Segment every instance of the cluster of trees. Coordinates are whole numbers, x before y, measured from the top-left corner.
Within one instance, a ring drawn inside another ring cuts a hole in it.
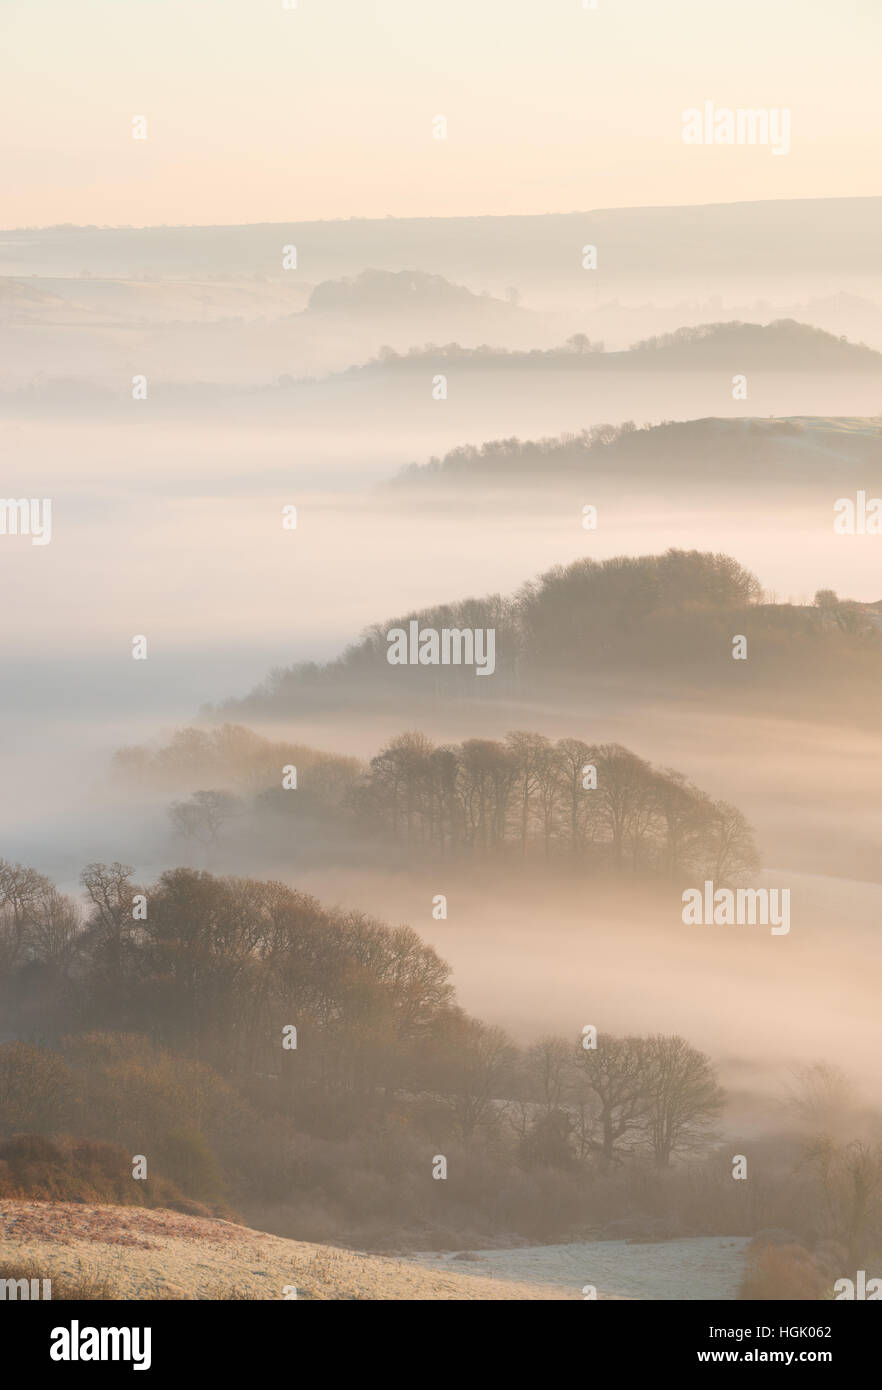
[[[531,669],[582,667],[614,653],[618,661],[675,663],[707,646],[706,658],[710,663],[715,645],[707,639],[720,624],[731,632],[732,618],[746,613],[761,602],[764,590],[756,576],[726,554],[671,549],[659,556],[617,557],[602,561],[582,560],[567,566],[557,566],[524,587],[519,598],[519,624],[523,646]],[[731,660],[730,642],[721,649],[725,660]]]
[[[682,327],[674,332],[651,337],[635,344],[629,351],[637,356],[662,357],[672,365],[718,366],[737,360],[749,366],[781,370],[821,367],[877,367],[882,364],[882,355],[864,344],[855,344],[815,326],[787,318],[764,325],[734,321]]]
[[[169,813],[174,836],[195,846],[214,848],[233,824],[237,826],[244,841],[264,810],[294,814],[304,828],[307,823],[330,844],[344,837],[349,824],[348,808],[351,791],[364,769],[360,760],[346,755],[327,753],[295,742],[268,739],[241,725],[226,724],[213,728],[186,727],[176,730],[166,744],[157,747],[134,745],[119,749],[113,758],[114,773],[130,788],[149,794],[172,791],[187,794],[171,803]],[[291,769],[297,784],[295,797],[280,794],[283,769]]]
[[[408,927],[392,928],[359,912],[326,911],[316,900],[278,883],[215,876],[190,869],[169,870],[147,889],[136,884],[128,865],[91,863],[82,873],[86,910],[31,869],[2,862],[0,866],[0,998],[18,1034],[59,1039],[66,1034],[133,1033],[256,1091],[267,1085],[274,1103],[301,1109],[322,1096],[343,1107],[387,1106],[396,1095],[426,1098],[446,1111],[452,1132],[465,1142],[508,1115],[531,1162],[598,1161],[604,1170],[635,1152],[651,1153],[659,1166],[708,1140],[707,1126],[722,1102],[709,1061],[680,1038],[620,1039],[602,1035],[589,1050],[580,1041],[547,1040],[524,1054],[502,1030],[470,1017],[457,1006],[448,965]],[[29,1057],[30,1074],[17,1072],[10,1052],[0,1076],[6,1125],[39,1130],[50,1119],[65,1088],[56,1069]]]
[[[585,461],[588,455],[601,452],[621,439],[638,431],[633,420],[620,425],[602,424],[574,433],[523,441],[516,437],[488,441],[479,446],[469,444],[457,446],[442,457],[433,456],[426,464],[411,463],[401,470],[400,479],[408,481],[445,474],[454,476],[535,471],[541,476],[572,463]]]
[[[632,420],[618,425],[604,424],[552,437],[521,440],[517,436],[457,446],[441,457],[433,455],[424,465],[414,462],[403,467],[394,481],[397,485],[440,480],[454,482],[516,478],[520,484],[583,472],[590,479],[631,476],[700,481],[705,490],[721,479],[742,479],[746,475],[758,483],[772,485],[793,462],[786,442],[807,432],[801,419],[711,419],[676,422],[666,421],[638,428]],[[819,475],[829,479],[829,441],[824,430],[813,430],[801,463],[801,479]],[[858,443],[853,454],[843,454],[849,462],[863,458]],[[835,441],[848,452],[852,440]]]
[[[758,857],[750,828],[738,808],[713,800],[674,769],[658,769],[619,744],[590,744],[575,737],[553,741],[538,733],[516,730],[501,740],[474,738],[457,745],[438,746],[422,734],[410,732],[394,737],[369,763],[269,740],[235,724],[212,730],[181,729],[160,749],[127,748],[117,756],[117,770],[148,787],[192,788],[199,780],[207,785],[169,806],[172,828],[180,839],[209,849],[220,844],[233,826],[259,859],[261,843],[272,855],[285,850],[284,828],[295,820],[298,838],[320,834],[329,855],[346,858],[379,833],[397,845],[428,856],[546,860],[617,873],[658,876],[674,882],[685,875],[711,877],[719,884],[736,883],[757,867]],[[282,782],[296,769],[296,787],[284,790]]]
[[[763,621],[762,588],[757,578],[729,555],[671,549],[661,555],[614,557],[600,562],[586,557],[568,566],[557,566],[524,586],[513,598],[496,594],[400,615],[374,625],[337,660],[325,666],[303,665],[276,671],[243,702],[246,707],[273,708],[314,687],[325,702],[345,689],[346,681],[379,682],[386,694],[396,688],[486,698],[541,682],[546,695],[548,679],[570,672],[601,674],[626,666],[648,670],[682,669],[683,661],[699,662],[705,671],[721,667],[731,672],[731,634],[750,630],[733,622]],[[406,627],[414,619],[424,628],[495,629],[496,670],[492,678],[476,681],[473,669],[465,666],[390,666],[387,660],[389,629]]]
[[[30,868],[0,860],[0,980],[9,982],[22,967],[31,962],[45,962],[51,970],[62,969],[69,963],[73,942],[81,926],[81,913],[75,901],[58,891],[49,878]]]
[[[113,758],[114,770],[130,783],[135,782],[146,789],[169,790],[188,790],[196,785],[221,786],[243,795],[259,791],[276,783],[280,767],[291,764],[307,775],[311,793],[327,805],[338,804],[361,769],[359,760],[345,755],[324,753],[309,746],[285,740],[271,740],[241,725],[227,723],[213,728],[186,727],[176,730],[166,744],[154,748],[143,745],[131,745],[119,749]]]
[[[710,877],[719,884],[735,883],[757,867],[758,857],[750,828],[738,808],[712,800],[673,769],[659,770],[618,744],[591,745],[574,738],[552,741],[538,733],[512,732],[504,740],[470,739],[457,746],[436,746],[420,733],[398,735],[372,761],[353,798],[366,823],[380,826],[409,845],[426,847],[440,854],[569,856],[617,871],[659,874],[673,880],[687,873]]]
[[[811,1140],[803,1169],[794,1174],[792,1155],[761,1184],[732,1183],[730,1151],[713,1149],[723,1096],[711,1060],[680,1035],[620,1036],[585,1028],[582,1036],[548,1037],[519,1049],[502,1029],[469,1016],[457,1005],[446,964],[408,928],[392,928],[359,913],[334,912],[282,885],[174,869],[142,889],[124,864],[90,864],[83,872],[84,907],[33,869],[1,862],[0,867],[0,1190],[10,1195],[163,1205],[196,1202],[247,1213],[300,1238],[444,1245],[509,1231],[549,1241],[620,1222],[623,1229],[749,1233],[759,1225],[828,1232],[862,1260],[882,1229],[879,1145],[828,1137],[843,1126],[844,1082],[821,1066],[801,1076],[791,1109]],[[146,1154],[150,1173],[143,1194],[132,1195],[131,1154]],[[433,1154],[450,1158],[449,1182],[430,1181]]]
[[[454,341],[441,345],[430,343],[411,347],[402,354],[390,345],[381,346],[377,357],[363,366],[355,366],[348,369],[349,373],[375,370],[377,366],[397,368],[421,365],[428,359],[487,366],[520,364],[525,362],[553,366],[562,362],[569,363],[576,357],[598,362],[605,360],[604,343],[592,342],[584,333],[573,334],[563,345],[551,348],[512,349],[484,344],[472,347],[462,345]]]
[[[485,308],[488,303],[502,310],[503,302],[486,295],[479,295],[438,275],[415,270],[392,271],[367,268],[355,276],[320,282],[311,292],[308,303],[309,312],[330,311],[387,314],[403,313],[409,316],[438,309],[465,311],[471,308]]]
[[[707,1146],[713,1136],[714,1124],[725,1100],[709,1059],[680,1036],[614,1037],[586,1038],[575,1048],[566,1038],[544,1037],[520,1056],[521,1099],[509,1108],[509,1119],[519,1134],[522,1157],[528,1164],[562,1166],[594,1158],[605,1174],[631,1157],[648,1156],[657,1168],[667,1168],[675,1157],[688,1155]]]
[[[225,709],[276,712],[311,699],[349,709],[353,702],[388,702],[398,696],[471,700],[506,699],[585,689],[585,681],[650,680],[665,688],[675,680],[678,693],[746,699],[803,708],[837,699],[862,716],[871,699],[879,673],[882,642],[876,615],[867,605],[850,605],[825,593],[814,606],[767,602],[758,578],[728,555],[671,549],[661,555],[581,560],[551,569],[510,597],[495,594],[404,614],[372,626],[335,661],[321,667],[310,663],[276,671],[245,699],[226,702]],[[423,629],[494,629],[496,669],[490,678],[476,681],[474,668],[466,665],[389,665],[387,633],[414,621]],[[746,638],[747,660],[732,660],[735,635]]]
[[[46,878],[22,866],[3,864],[0,882],[0,990],[19,1021],[40,1018],[40,1031],[60,1032],[81,1026],[141,1030],[157,1041],[209,1059],[221,1072],[278,1072],[285,1026],[298,1028],[298,1075],[337,1088],[364,1086],[380,1070],[388,1081],[433,1031],[458,1019],[447,965],[408,927],[391,928],[363,914],[326,911],[316,900],[278,883],[219,877],[189,869],[170,870],[148,889],[134,883],[130,866],[91,864],[81,874],[88,907],[84,914],[75,899],[58,894]]]

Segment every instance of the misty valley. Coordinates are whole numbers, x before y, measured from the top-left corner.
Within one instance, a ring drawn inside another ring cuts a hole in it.
[[[287,225],[39,228],[0,233],[0,429],[5,447],[0,556],[5,603],[0,864],[0,1284],[10,1298],[110,1301],[350,1300],[869,1301],[882,1275],[882,1172],[879,734],[882,604],[876,548],[882,468],[882,213],[878,199],[781,200],[531,216],[345,219]],[[782,154],[785,127],[772,123],[754,155]]]

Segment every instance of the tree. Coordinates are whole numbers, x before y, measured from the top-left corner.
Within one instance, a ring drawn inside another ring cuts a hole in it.
[[[517,773],[517,762],[511,751],[496,741],[471,738],[462,744],[459,757],[460,773],[459,783],[461,791],[465,824],[470,846],[476,845],[485,850],[493,848],[504,841],[508,808]]]
[[[583,784],[584,770],[589,765],[597,765],[597,751],[579,739],[560,739],[555,748],[560,773],[562,798],[567,806],[569,851],[574,855],[580,852],[584,847],[586,829],[596,817],[597,803],[592,790],[586,790]]]
[[[647,763],[620,745],[601,745],[598,749],[598,787],[592,795],[597,797],[600,814],[609,831],[614,865],[618,868],[622,868],[624,844],[629,833],[636,829],[641,813],[649,809],[650,767]]]
[[[102,863],[90,863],[81,873],[81,881],[93,909],[85,926],[85,945],[97,974],[101,976],[112,1000],[116,1000],[125,972],[125,960],[136,925],[132,917],[134,885],[130,882],[134,867],[115,862],[109,866]]]
[[[699,1150],[711,1140],[713,1125],[724,1103],[724,1093],[718,1084],[713,1066],[707,1057],[679,1036],[654,1035],[646,1040],[645,1047],[649,1078],[650,1101],[647,1114],[647,1130],[656,1167],[667,1168],[674,1156]]]
[[[836,609],[840,602],[838,595],[834,590],[828,589],[823,589],[817,591],[814,597],[814,605],[822,610],[828,611]]]
[[[827,589],[817,591],[814,598],[814,604],[826,618],[833,620],[839,630],[847,634],[857,634],[872,630],[872,624],[868,618],[867,611],[863,604],[853,601],[840,599],[835,591]]]
[[[461,1136],[466,1141],[471,1139],[480,1125],[489,1121],[495,1115],[497,1103],[503,1096],[516,1054],[513,1045],[504,1030],[461,1015],[451,1014],[443,1050],[444,1056],[436,1084],[437,1091],[445,1096],[456,1118]]]
[[[516,767],[516,784],[518,790],[521,849],[522,856],[526,857],[531,809],[531,799],[539,784],[541,770],[547,759],[550,744],[546,736],[520,731],[516,731],[507,735],[505,742]]]
[[[853,1084],[839,1067],[825,1062],[816,1062],[795,1069],[793,1073],[793,1086],[785,1101],[788,1109],[795,1115],[801,1128],[815,1134],[841,1134],[848,1123],[849,1118],[858,1112],[858,1100]]]
[[[519,1146],[521,1160],[527,1168],[548,1167],[567,1169],[574,1167],[574,1157],[572,1138],[575,1126],[573,1119],[566,1109],[558,1108],[546,1114],[538,1114],[534,1116]]]
[[[853,1265],[858,1265],[874,1249],[878,1249],[882,1233],[882,1143],[871,1144],[857,1140],[842,1145],[828,1136],[820,1136],[807,1149],[808,1161],[820,1186],[827,1234],[843,1244]]]
[[[42,899],[54,889],[50,880],[32,869],[0,859],[0,968],[11,971],[26,960],[31,929]]]
[[[714,804],[707,828],[706,858],[714,881],[718,886],[733,886],[759,868],[759,859],[751,829],[743,813],[729,803],[719,802]]]
[[[242,804],[239,798],[230,793],[220,790],[201,790],[195,792],[187,802],[174,802],[169,811],[175,831],[188,838],[194,838],[204,845],[217,845],[220,832],[230,819],[240,811]]]
[[[572,1081],[573,1061],[572,1047],[567,1039],[554,1036],[543,1036],[527,1050],[525,1061],[526,1074],[529,1081],[529,1096],[545,1116],[550,1115],[564,1104]]]
[[[666,768],[662,773],[654,776],[654,800],[664,827],[664,841],[662,855],[662,867],[666,875],[673,880],[682,872],[694,867],[700,858],[702,836],[713,813],[712,802],[674,769]]]
[[[31,954],[40,964],[64,973],[70,966],[77,953],[82,929],[81,913],[76,901],[61,893],[51,885],[41,896],[30,925],[29,933]]]
[[[602,1171],[607,1172],[633,1150],[644,1132],[650,1101],[650,1066],[645,1040],[634,1036],[620,1038],[607,1034],[601,1036],[595,1049],[578,1048],[579,1079],[577,1090],[582,1092],[583,1122],[586,1126],[583,1147],[598,1157]]]

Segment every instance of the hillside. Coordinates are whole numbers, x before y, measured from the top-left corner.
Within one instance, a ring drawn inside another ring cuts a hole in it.
[[[832,590],[821,590],[813,605],[768,601],[757,578],[728,555],[671,549],[662,555],[579,560],[550,569],[509,596],[490,594],[400,614],[373,625],[334,661],[323,665],[308,663],[276,670],[244,699],[225,701],[220,713],[285,714],[298,703],[320,702],[325,709],[407,698],[529,699],[605,683],[644,687],[648,676],[656,685],[695,698],[710,690],[728,703],[788,706],[791,715],[809,709],[864,711],[872,705],[873,692],[882,672],[882,633],[873,607],[839,598]],[[479,660],[445,664],[429,661],[390,662],[394,643],[432,631],[493,634],[493,665],[480,672],[492,679],[477,679]],[[750,659],[732,660],[734,636],[745,638]]]
[[[417,1264],[311,1243],[285,1239],[224,1221],[140,1208],[0,1200],[0,1278],[51,1278],[54,1299],[286,1299],[294,1289],[298,1299],[329,1301],[372,1300],[540,1300],[581,1298],[580,1288],[482,1277],[448,1265],[435,1272]]]
[[[169,1211],[74,1204],[0,1201],[0,1269],[12,1277],[52,1278],[53,1298],[182,1299],[284,1299],[320,1301],[550,1301],[583,1300],[583,1286],[591,1280],[600,1300],[673,1299],[734,1300],[743,1269],[745,1238],[704,1237],[648,1243],[619,1240],[471,1252],[461,1256],[433,1253],[398,1260],[326,1245],[284,1239],[221,1220],[188,1217]]]
[[[500,317],[516,312],[515,306],[488,295],[477,295],[464,286],[452,283],[442,276],[404,270],[396,272],[366,269],[356,276],[320,282],[311,293],[307,307],[307,313],[372,314],[384,315],[405,314],[422,323],[425,316],[441,311],[456,314],[495,312]]]
[[[750,477],[753,482],[797,488],[810,481],[832,485],[834,480],[855,480],[863,487],[882,476],[882,417],[808,417],[767,420],[759,418],[709,418],[635,428],[631,422],[621,426],[606,425],[545,439],[497,439],[479,445],[465,444],[424,463],[410,463],[391,481],[394,486],[474,483],[486,486],[503,481],[544,486],[549,479],[634,478],[694,479],[709,483],[723,479],[735,481]]]
[[[882,354],[863,344],[855,344],[813,326],[790,320],[777,320],[768,324],[729,322],[678,328],[675,332],[643,340],[622,351],[604,351],[604,344],[591,341],[586,333],[575,334],[559,347],[521,351],[489,346],[465,347],[456,342],[412,348],[404,354],[386,348],[377,359],[358,367],[349,368],[347,374],[425,369],[427,362],[445,363],[462,370],[577,370],[581,372],[677,371],[774,372],[832,371],[875,372],[882,370]]]

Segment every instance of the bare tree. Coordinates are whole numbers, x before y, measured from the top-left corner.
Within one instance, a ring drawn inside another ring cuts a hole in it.
[[[102,863],[90,863],[82,872],[81,881],[93,909],[86,925],[86,939],[94,959],[100,966],[112,988],[118,988],[124,973],[124,962],[129,938],[136,927],[132,916],[134,887],[131,881],[134,868],[116,861],[109,866]]]
[[[620,745],[603,745],[598,748],[598,786],[595,795],[610,836],[614,865],[622,867],[624,845],[628,836],[635,830],[649,802],[650,768],[647,763]]]
[[[240,812],[242,806],[241,799],[223,790],[201,790],[195,792],[188,801],[173,803],[169,811],[175,831],[188,838],[193,838],[205,845],[215,845],[223,828],[233,816]]]
[[[793,1083],[784,1101],[802,1129],[814,1135],[841,1135],[850,1115],[857,1115],[858,1101],[853,1085],[839,1067],[823,1062],[817,1062],[794,1069]]]
[[[522,856],[526,857],[531,810],[531,799],[539,784],[540,770],[547,758],[549,742],[543,735],[520,731],[515,731],[507,735],[505,742],[516,764],[516,784],[518,788],[521,849]]]
[[[647,1116],[647,1131],[656,1166],[667,1168],[675,1155],[697,1151],[711,1141],[715,1121],[724,1103],[724,1093],[718,1084],[713,1066],[708,1057],[679,1036],[654,1035],[645,1041],[651,1099]]]
[[[631,1036],[621,1038],[602,1034],[595,1049],[577,1048],[578,1075],[577,1094],[590,1129],[584,1136],[583,1148],[597,1156],[605,1172],[633,1151],[645,1129],[650,1103],[650,1070],[646,1044],[643,1039]]]
[[[844,1245],[852,1262],[857,1263],[865,1258],[870,1251],[879,1248],[878,1242],[882,1236],[882,1144],[855,1140],[841,1145],[828,1136],[821,1136],[807,1150],[807,1158],[820,1187],[828,1235]]]
[[[53,889],[49,879],[30,868],[0,860],[0,962],[4,969],[12,969],[23,962],[26,955],[31,928],[38,911],[41,899]]]
[[[712,816],[708,829],[707,859],[712,877],[718,886],[733,886],[759,867],[759,859],[750,827],[745,817],[736,807],[724,802],[714,803]]]
[[[470,1140],[480,1125],[489,1119],[502,1095],[515,1057],[515,1049],[503,1029],[460,1017],[451,1040],[452,1044],[438,1084],[439,1091],[446,1096],[456,1117],[463,1140]]]
[[[555,746],[561,782],[562,797],[567,806],[569,850],[573,855],[583,850],[587,827],[596,816],[596,799],[592,801],[593,791],[586,791],[583,783],[586,767],[596,764],[596,751],[579,739],[560,739]]]

